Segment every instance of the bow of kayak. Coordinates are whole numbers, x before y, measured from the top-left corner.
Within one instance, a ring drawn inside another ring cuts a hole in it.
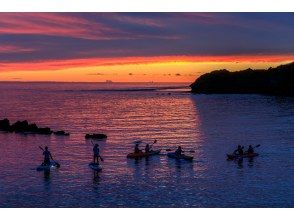
[[[133,153],[129,153],[127,156],[127,158],[134,159],[140,158],[147,157],[155,155],[157,155],[162,151],[160,150],[154,150],[147,153],[145,152]]]
[[[170,158],[172,158],[180,160],[192,161],[193,160],[193,156],[188,156],[183,154],[179,155],[178,155],[175,153],[169,153],[166,155]]]

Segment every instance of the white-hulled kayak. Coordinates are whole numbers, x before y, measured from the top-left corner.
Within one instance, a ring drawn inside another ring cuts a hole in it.
[[[44,163],[43,163],[35,169],[38,171],[48,171],[52,169],[55,169],[60,167],[60,164],[54,161],[51,161],[49,165],[44,165]]]
[[[97,163],[93,163],[93,162],[89,164],[89,167],[94,170],[97,171],[101,171],[102,170],[102,166],[99,164]]]

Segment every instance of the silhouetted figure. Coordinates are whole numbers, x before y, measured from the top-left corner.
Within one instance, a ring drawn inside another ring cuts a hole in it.
[[[242,145],[238,145],[237,149],[234,151],[235,156],[236,154],[241,155],[243,155],[244,154],[243,147],[240,146]]]
[[[46,145],[44,152],[43,150],[44,159],[44,163],[43,161],[44,165],[50,165],[50,157],[53,161],[53,158],[49,150],[48,151],[48,147]]]
[[[249,145],[247,152],[249,154],[253,154],[254,152],[254,147],[253,149],[252,145]]]
[[[145,151],[145,153],[149,153],[151,149],[149,144],[146,144]]]
[[[139,144],[137,143],[135,144],[134,153],[140,153],[141,152],[139,148]]]
[[[94,158],[93,162],[96,163],[96,160],[98,165],[99,163],[100,152],[99,145],[97,144],[95,144],[93,148],[93,153],[94,155],[93,160]]]
[[[178,146],[177,150],[175,152],[176,155],[181,155],[183,152],[182,148],[180,147],[182,146]]]

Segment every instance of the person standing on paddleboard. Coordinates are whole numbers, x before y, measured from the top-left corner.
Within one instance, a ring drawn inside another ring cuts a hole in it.
[[[93,162],[96,163],[96,160],[98,165],[99,163],[100,152],[99,145],[97,144],[95,144],[93,148],[94,160]]]
[[[48,151],[48,147],[46,145],[44,152],[43,150],[44,160],[44,165],[50,165],[50,157],[53,161],[54,160],[49,150]]]

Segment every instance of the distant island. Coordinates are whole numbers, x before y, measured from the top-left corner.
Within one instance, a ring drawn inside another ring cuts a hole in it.
[[[248,69],[240,71],[231,72],[225,69],[221,70],[216,70],[205,74],[196,79],[195,82],[190,85],[192,93],[205,94],[262,94],[282,96],[294,96],[294,62],[283,65],[281,65],[275,68],[270,68],[266,70],[260,69],[258,70]]]

